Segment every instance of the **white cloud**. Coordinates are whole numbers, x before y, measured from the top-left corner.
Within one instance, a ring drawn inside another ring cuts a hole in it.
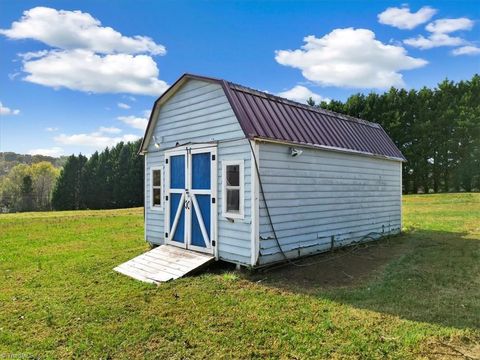
[[[150,117],[151,113],[151,109],[147,109],[142,112],[143,116],[144,117],[148,119]]]
[[[451,51],[454,56],[467,55],[475,55],[480,54],[480,47],[472,46],[468,45],[466,46],[460,47]]]
[[[68,145],[84,146],[96,149],[100,149],[113,146],[121,141],[127,142],[130,141],[136,141],[139,137],[138,135],[128,134],[121,136],[108,136],[99,132],[95,132],[87,134],[85,133],[69,135],[63,134],[55,137],[54,140],[58,143]]]
[[[131,107],[131,106],[125,103],[120,102],[118,104],[117,102],[117,106],[120,108],[125,109],[130,109]]]
[[[54,132],[59,130],[59,128],[57,127],[49,127],[45,128],[45,131],[50,132]]]
[[[111,55],[99,55],[87,50],[80,50],[64,51],[54,50],[42,57],[34,60],[24,61],[23,69],[27,74],[24,80],[34,83],[55,88],[65,88],[96,93],[131,93],[157,96],[163,93],[168,86],[164,81],[158,79],[159,70],[155,62],[150,56],[142,55],[115,54]]]
[[[101,26],[101,22],[89,14],[79,11],[68,11],[42,7],[36,7],[24,12],[22,18],[12,23],[10,29],[0,29],[0,33],[11,39],[35,39],[48,45],[52,48],[18,54],[23,63],[24,80],[45,86],[97,93],[126,93],[158,96],[166,90],[167,84],[158,78],[159,72],[157,65],[151,55],[164,55],[166,51],[164,46],[156,43],[151,39],[145,36],[128,37],[109,27]]]
[[[403,47],[384,44],[375,38],[375,34],[367,29],[344,28],[346,29],[336,29],[321,38],[310,36],[304,38],[305,44],[301,49],[293,50],[277,50],[275,58],[278,63],[300,69],[305,78],[318,84],[330,86],[365,88],[386,88],[392,86],[404,86],[402,75],[399,71],[418,68],[427,64],[426,60],[410,57]]]
[[[141,53],[150,53],[156,55],[166,54],[165,46],[155,43],[151,38],[144,36],[127,37],[110,27],[102,27],[100,21],[89,14],[79,11],[58,10],[46,7],[36,7],[29,10],[24,11],[22,18],[18,21],[13,22],[10,29],[0,29],[0,33],[12,39],[35,39],[53,47],[64,49],[87,49],[95,52],[107,54],[116,53],[126,53],[130,54]]]
[[[444,34],[453,32],[461,30],[471,30],[475,22],[467,18],[457,18],[455,19],[442,19],[436,20],[426,25],[426,30],[433,33],[439,33]]]
[[[51,148],[45,148],[33,149],[28,152],[28,154],[33,155],[41,155],[55,157],[59,157],[64,154],[64,152],[63,148],[59,147],[53,147]]]
[[[1,101],[0,103],[0,116],[13,115],[18,115],[20,112],[20,110],[16,109],[12,109],[3,105]]]
[[[118,134],[122,132],[122,130],[116,127],[103,127],[103,126],[98,129],[99,134],[100,133],[117,134]]]
[[[461,45],[467,43],[463,38],[449,36],[448,34],[433,33],[427,37],[420,35],[415,38],[410,38],[403,41],[406,44],[423,50],[437,47],[446,46],[456,46]]]
[[[25,61],[28,61],[33,59],[42,57],[48,54],[48,50],[43,50],[39,51],[29,52],[24,53],[20,53],[17,55]]]
[[[133,128],[138,129],[144,131],[146,128],[148,122],[147,118],[133,116],[131,115],[129,116],[121,116],[117,118],[117,119],[130,126]]]
[[[449,35],[450,33],[461,30],[470,30],[473,26],[473,21],[467,18],[458,18],[456,19],[442,19],[436,20],[430,23],[425,27],[431,34],[426,37],[422,35],[418,35],[417,37],[405,39],[403,42],[408,45],[422,49],[422,50],[445,46],[457,46],[469,43],[465,39],[458,37]]]
[[[428,21],[437,11],[437,10],[427,6],[423,7],[413,14],[407,6],[406,6],[401,8],[393,7],[388,8],[377,16],[380,23],[393,26],[402,29],[412,29],[419,25]]]
[[[318,94],[313,92],[309,89],[301,85],[297,85],[292,88],[288,90],[281,92],[276,95],[295,101],[305,104],[310,97],[317,103],[324,101],[329,102],[331,99],[325,98]]]

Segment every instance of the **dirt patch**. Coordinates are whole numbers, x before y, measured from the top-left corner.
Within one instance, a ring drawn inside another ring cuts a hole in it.
[[[288,263],[256,271],[248,276],[249,280],[273,283],[278,286],[290,289],[301,289],[307,291],[312,291],[322,288],[353,286],[359,285],[364,281],[379,273],[386,265],[409,250],[402,235],[382,240],[336,250],[331,252],[296,260],[294,265]]]
[[[438,339],[433,339],[425,343],[422,347],[420,354],[425,356],[429,359],[442,360],[453,359],[480,360],[480,341],[473,341],[466,339],[453,338],[447,342],[443,342]]]

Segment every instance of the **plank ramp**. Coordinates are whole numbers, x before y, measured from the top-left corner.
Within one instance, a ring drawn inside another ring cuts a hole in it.
[[[161,245],[126,262],[114,268],[114,271],[144,282],[155,284],[172,280],[182,277],[204,266],[214,260],[214,256],[180,248],[169,245]]]

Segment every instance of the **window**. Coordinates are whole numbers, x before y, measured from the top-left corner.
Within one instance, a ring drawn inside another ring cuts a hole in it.
[[[158,168],[151,168],[150,178],[151,182],[151,209],[161,209],[163,204],[162,201],[162,182],[163,178],[162,173],[162,169],[157,167]]]
[[[223,216],[230,218],[243,218],[244,196],[244,166],[243,160],[238,161],[222,161],[223,197]]]

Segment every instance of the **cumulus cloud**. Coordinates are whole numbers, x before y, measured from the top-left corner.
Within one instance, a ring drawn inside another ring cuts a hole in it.
[[[437,10],[427,6],[423,7],[413,14],[407,6],[406,6],[401,8],[393,7],[388,8],[377,16],[380,23],[393,26],[400,29],[412,29],[419,25],[428,21],[436,14]]]
[[[117,134],[121,133],[122,131],[122,130],[116,127],[103,127],[103,126],[98,129],[98,132],[102,133]]]
[[[427,37],[420,35],[415,38],[410,38],[403,41],[406,44],[423,50],[437,47],[446,46],[456,46],[461,45],[466,43],[466,41],[459,37],[453,37],[447,34],[433,33]]]
[[[122,109],[130,109],[131,107],[131,106],[125,103],[120,102],[116,104],[118,105],[117,106]]]
[[[18,21],[13,22],[10,29],[0,29],[0,33],[12,39],[35,39],[53,47],[64,49],[87,49],[95,52],[108,54],[115,53],[126,53],[130,54],[141,53],[150,53],[156,55],[166,54],[165,46],[155,43],[151,38],[144,36],[127,37],[110,27],[102,27],[100,21],[89,14],[79,11],[58,10],[46,7],[36,7],[29,10],[24,11],[22,18]]]
[[[91,133],[84,133],[68,135],[64,134],[55,137],[54,140],[58,143],[67,145],[71,145],[84,146],[96,149],[101,149],[107,147],[111,147],[120,142],[136,141],[139,137],[138,135],[128,134],[121,136],[109,136],[100,132],[95,132]]]
[[[23,71],[28,74],[23,80],[55,88],[65,88],[95,93],[131,93],[157,96],[163,93],[168,86],[164,81],[158,79],[159,70],[155,62],[150,56],[144,55],[115,54],[102,56],[87,50],[76,50],[68,51],[51,51],[43,57],[29,61],[25,61]]]
[[[45,148],[33,149],[28,151],[28,154],[33,155],[41,155],[55,157],[59,157],[64,154],[64,152],[63,148],[59,147],[52,147],[50,148]]]
[[[45,131],[50,132],[54,132],[59,130],[59,128],[57,127],[49,127],[45,128]]]
[[[406,44],[423,50],[437,47],[448,46],[457,46],[469,43],[464,38],[449,35],[450,33],[461,30],[470,30],[473,26],[473,21],[467,18],[458,18],[456,19],[442,19],[436,20],[428,24],[425,29],[431,33],[427,37],[420,35],[414,38],[409,38],[402,41]]]
[[[336,29],[321,38],[310,36],[304,38],[305,44],[298,50],[277,50],[275,58],[278,63],[300,69],[305,78],[320,85],[362,88],[386,88],[392,86],[403,86],[404,82],[400,71],[418,68],[427,64],[426,60],[408,56],[404,47],[385,44],[375,38],[375,34],[367,29],[344,28],[346,29]]]
[[[146,128],[148,121],[148,119],[143,117],[138,117],[130,115],[131,116],[121,116],[117,118],[119,120],[131,127],[137,129],[144,131]]]
[[[436,20],[426,25],[426,30],[433,33],[440,33],[444,34],[453,32],[461,30],[471,30],[475,22],[467,18],[457,18],[455,19],[442,19]]]
[[[13,115],[18,115],[20,112],[20,110],[16,109],[12,109],[3,105],[1,101],[0,103],[0,116]]]
[[[467,55],[475,55],[480,54],[480,47],[473,46],[469,45],[461,47],[460,47],[451,51],[454,56]]]
[[[164,46],[156,43],[151,39],[145,36],[128,37],[109,27],[102,26],[100,21],[89,14],[79,11],[68,11],[42,7],[38,7],[25,11],[21,19],[12,23],[10,29],[1,29],[0,33],[11,39],[35,39],[54,48],[18,54],[23,63],[24,80],[34,83],[55,88],[67,88],[73,90],[96,93],[126,93],[158,96],[166,90],[167,84],[158,78],[159,72],[157,65],[151,55],[164,55],[166,51]]]
[[[292,88],[283,92],[277,93],[278,96],[286,98],[295,101],[305,104],[310,97],[317,103],[324,101],[329,102],[331,99],[325,98],[318,94],[313,92],[305,86],[297,85]]]

